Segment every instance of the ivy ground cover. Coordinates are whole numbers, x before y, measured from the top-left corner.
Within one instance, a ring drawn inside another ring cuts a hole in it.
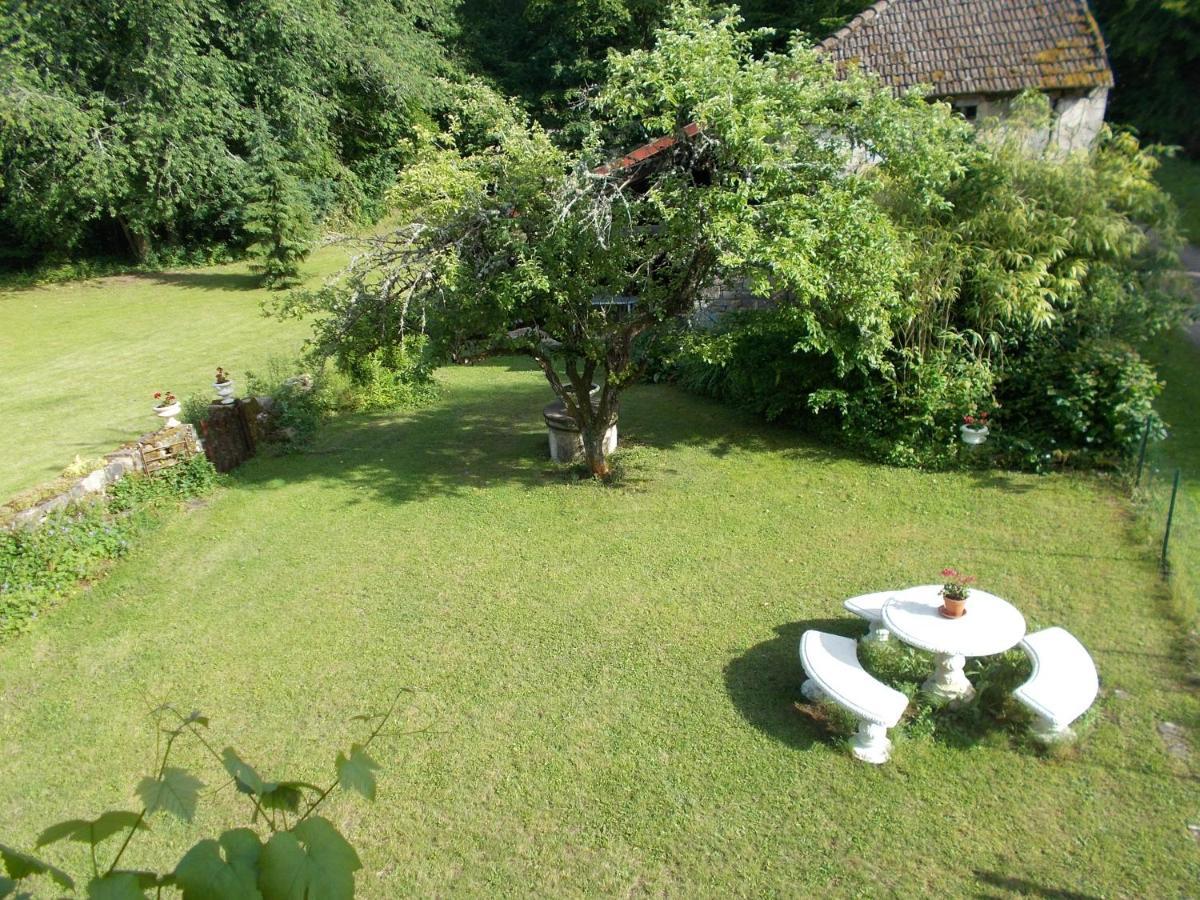
[[[1163,896],[1189,894],[1200,876],[1200,848],[1186,827],[1200,819],[1195,752],[1165,743],[1157,729],[1166,720],[1194,733],[1200,713],[1152,556],[1132,540],[1128,504],[1105,479],[984,473],[927,474],[872,465],[661,385],[632,390],[620,421],[626,451],[617,488],[578,481],[545,460],[544,381],[519,361],[440,371],[442,399],[421,411],[340,419],[309,454],[252,461],[206,503],[165,522],[99,583],[0,649],[0,817],[4,842],[29,849],[45,824],[135,803],[131,790],[154,759],[150,709],[164,701],[210,716],[214,742],[235,744],[260,771],[327,781],[330,749],[354,738],[352,715],[385,708],[401,686],[414,690],[397,731],[371,751],[383,766],[375,805],[340,798],[326,813],[360,851],[362,896],[540,894],[894,895],[1053,894]],[[806,627],[859,633],[839,604],[852,593],[933,581],[948,563],[980,576],[983,588],[1014,600],[1033,628],[1063,624],[1095,654],[1104,692],[1077,748],[1059,757],[1039,756],[1005,722],[956,728],[919,720],[899,730],[892,763],[876,769],[853,761],[832,727],[801,707],[797,640]],[[163,818],[126,863],[170,867],[195,833]],[[196,823],[210,833],[242,818],[231,786],[207,784]],[[59,844],[52,861],[79,872],[85,851]]]

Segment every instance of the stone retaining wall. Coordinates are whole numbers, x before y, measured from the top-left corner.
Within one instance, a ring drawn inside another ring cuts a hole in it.
[[[13,515],[2,527],[13,528],[36,528],[51,514],[87,497],[101,492],[130,473],[145,471],[148,457],[153,468],[162,468],[162,454],[170,449],[182,447],[188,448],[180,459],[193,454],[201,447],[192,425],[185,424],[172,428],[166,428],[144,435],[136,441],[105,455],[106,465],[77,480],[65,490]]]

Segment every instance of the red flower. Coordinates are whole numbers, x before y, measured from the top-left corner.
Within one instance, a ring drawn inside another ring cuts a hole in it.
[[[154,399],[160,399],[162,396],[161,392],[155,392],[153,396],[154,396]]]
[[[941,575],[948,578],[953,577],[957,577],[958,573],[956,569],[947,567],[942,570]]]

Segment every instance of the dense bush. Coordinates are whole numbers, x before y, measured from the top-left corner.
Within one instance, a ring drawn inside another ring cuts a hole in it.
[[[323,424],[335,413],[394,409],[423,404],[436,396],[432,362],[427,353],[423,336],[413,335],[397,346],[360,355],[349,355],[332,362],[315,359],[273,358],[260,368],[246,373],[247,392],[250,396],[271,398],[265,429],[261,436],[277,448],[286,451],[302,449],[312,441]]]
[[[338,369],[348,378],[349,386],[341,405],[352,411],[384,410],[420,404],[431,400],[436,394],[436,387],[433,377],[434,364],[427,348],[427,341],[424,335],[407,335],[399,344],[363,354],[347,354],[337,361]]]
[[[944,159],[885,159],[859,173],[876,184],[875,201],[887,214],[903,252],[879,265],[907,300],[882,310],[876,333],[887,335],[889,347],[874,361],[849,367],[829,352],[813,353],[814,330],[838,326],[838,315],[813,317],[785,297],[772,309],[729,317],[713,331],[689,334],[679,347],[678,370],[684,385],[758,410],[769,417],[786,417],[840,432],[845,440],[895,464],[941,465],[956,457],[957,427],[965,414],[991,410],[995,434],[992,446],[1007,463],[1040,468],[1052,463],[1112,463],[1134,448],[1149,416],[1152,429],[1160,427],[1151,406],[1159,385],[1135,348],[1183,318],[1188,302],[1175,273],[1175,211],[1152,177],[1157,162],[1131,136],[1105,132],[1090,154],[1034,153],[1032,137],[1050,114],[1044,97],[1026,97],[1014,120],[950,136]],[[818,267],[842,266],[844,261],[827,257]]]
[[[161,505],[207,494],[215,482],[216,474],[203,454],[154,475],[132,475],[109,487],[107,496],[84,502],[51,514],[40,527],[0,530],[0,639],[25,627],[46,603],[70,590],[76,583],[94,575],[105,561],[123,556],[140,525],[138,515]]]

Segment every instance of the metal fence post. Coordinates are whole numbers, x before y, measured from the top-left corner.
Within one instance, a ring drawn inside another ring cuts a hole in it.
[[[1142,476],[1151,422],[1151,417],[1148,415],[1145,420],[1140,446],[1134,488],[1140,487],[1140,481]]]
[[[1161,561],[1161,565],[1164,571],[1169,568],[1168,555],[1169,540],[1171,532],[1177,494],[1179,489],[1181,474],[1181,470],[1176,468],[1173,483],[1162,547]]]

